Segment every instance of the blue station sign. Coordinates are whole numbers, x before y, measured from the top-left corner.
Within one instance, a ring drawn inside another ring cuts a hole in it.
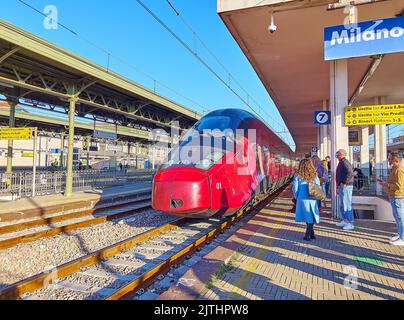
[[[404,16],[399,17],[363,22],[356,24],[342,25],[330,27],[325,27],[324,32],[325,60],[331,60],[380,54],[399,52],[404,51]]]
[[[331,111],[325,111],[321,110],[323,111],[315,111],[314,116],[314,124],[317,125],[327,125],[331,124]]]

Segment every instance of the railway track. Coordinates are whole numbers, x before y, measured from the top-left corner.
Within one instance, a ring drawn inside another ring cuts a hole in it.
[[[199,220],[180,218],[140,234],[114,244],[36,275],[7,287],[0,291],[0,299],[70,299],[111,300],[132,297],[136,291],[145,288],[150,285],[174,266],[180,263],[233,224],[249,213],[258,211],[266,204],[277,196],[282,189],[259,202],[258,206],[249,207],[226,219],[212,219]]]
[[[64,232],[68,232],[76,229],[98,224],[123,217],[136,211],[144,209],[151,208],[151,196],[150,192],[142,195],[133,200],[122,202],[97,208],[87,209],[69,213],[55,214],[44,217],[36,217],[22,221],[18,221],[0,226],[0,250],[12,247],[21,243],[31,242],[41,238],[54,236]]]

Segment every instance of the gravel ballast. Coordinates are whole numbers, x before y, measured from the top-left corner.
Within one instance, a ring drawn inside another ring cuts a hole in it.
[[[50,269],[98,250],[126,239],[142,233],[173,220],[177,218],[148,209],[123,218],[84,228],[78,229],[52,237],[39,239],[33,242],[21,244],[11,248],[0,251],[0,289],[29,277]]]

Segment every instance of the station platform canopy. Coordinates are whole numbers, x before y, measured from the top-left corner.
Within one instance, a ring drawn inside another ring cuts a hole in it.
[[[84,139],[93,135],[95,129],[108,134],[116,135],[118,140],[122,142],[126,142],[137,143],[146,145],[150,144],[150,140],[152,139],[152,135],[150,131],[129,127],[131,126],[113,125],[115,124],[101,122],[96,125],[87,119],[81,118],[77,118],[75,122],[75,135]],[[60,134],[66,132],[66,123],[68,120],[59,115],[55,116],[50,111],[46,114],[40,114],[32,112],[32,108],[28,109],[25,105],[21,104],[17,105],[15,117],[17,119],[19,127],[37,127],[40,132],[50,135]],[[0,100],[0,126],[8,127],[8,125],[10,110],[10,106],[9,102]]]
[[[306,154],[317,142],[317,129],[314,125],[314,111],[322,110],[330,98],[330,61],[324,61],[324,27],[342,25],[347,16],[343,7],[353,1],[316,0],[218,0],[218,12],[227,27],[249,60],[279,110],[295,141],[297,154]],[[348,89],[350,102],[354,105],[365,105],[374,104],[375,97],[383,97],[383,103],[401,103],[404,99],[404,73],[402,69],[404,53],[396,53],[379,56],[356,57],[348,59]],[[358,0],[352,3],[363,4],[356,6],[358,11],[358,22],[396,17],[404,14],[404,4],[402,0],[391,0],[377,1]],[[267,32],[272,13],[277,30],[273,33]]]
[[[60,106],[64,107],[67,115],[69,106],[69,99],[73,93],[77,96],[76,116],[89,116],[98,121],[106,121],[111,118],[118,125],[138,128],[143,127],[169,129],[171,121],[178,121],[180,129],[186,129],[193,125],[202,115],[152,91],[120,75],[47,41],[21,29],[3,20],[0,20],[0,92],[7,97],[27,100],[33,107],[46,108]]]

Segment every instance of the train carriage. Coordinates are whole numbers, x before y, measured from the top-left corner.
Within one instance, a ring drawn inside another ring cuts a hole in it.
[[[272,193],[286,183],[291,177],[293,173],[293,168],[290,160],[291,150],[279,137],[260,120],[249,112],[238,109],[225,109],[211,112],[205,116],[189,130],[180,141],[178,146],[171,151],[167,160],[159,169],[154,178],[152,192],[152,205],[154,209],[179,216],[196,217],[209,217],[216,214],[226,216],[234,214],[241,208],[262,195]]]

